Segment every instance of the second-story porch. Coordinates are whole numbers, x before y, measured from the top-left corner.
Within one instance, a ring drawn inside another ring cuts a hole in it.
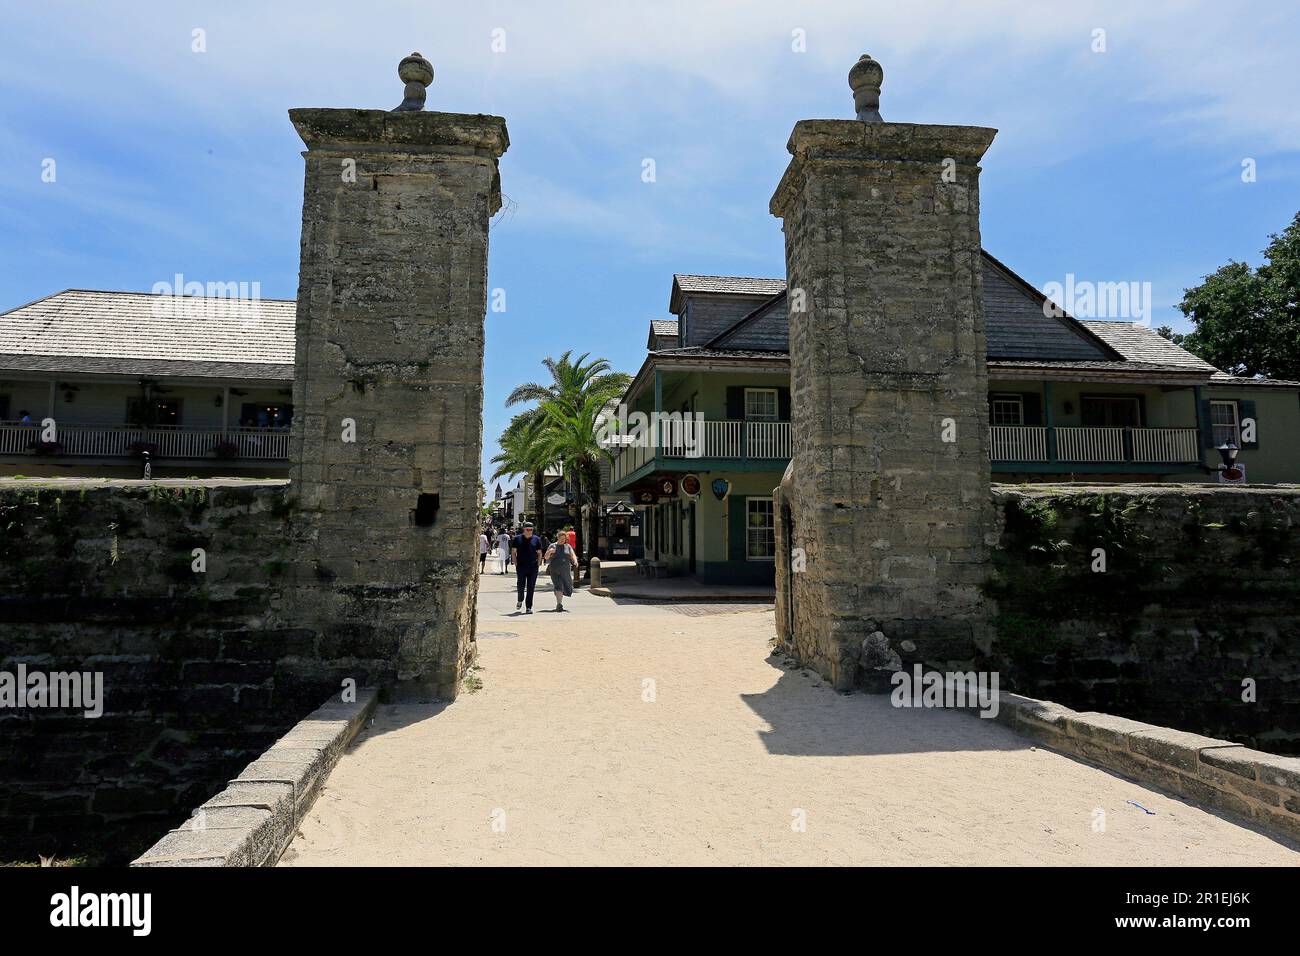
[[[611,491],[622,492],[658,473],[670,474],[700,471],[783,472],[791,455],[790,409],[788,367],[784,354],[731,356],[714,354],[705,359],[690,355],[665,359],[657,354],[643,367],[626,394],[622,412],[628,418],[612,443],[614,458],[611,468]]]

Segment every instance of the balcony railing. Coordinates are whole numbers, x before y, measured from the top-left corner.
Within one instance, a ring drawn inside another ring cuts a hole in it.
[[[657,449],[654,435],[647,435],[643,441],[625,447],[615,455],[612,468],[612,480],[619,481],[655,458],[670,459],[676,464],[688,463],[691,459],[721,459],[778,461],[790,459],[791,453],[790,422],[750,422],[735,420],[695,421],[686,419],[661,422],[662,436]]]
[[[159,459],[288,460],[290,434],[287,429],[234,428],[230,429],[189,429],[166,426],[144,427],[126,426],[58,425],[53,445],[43,445],[41,426],[33,424],[0,424],[0,455],[38,455],[43,449],[52,456],[87,458],[129,458],[146,446]]]
[[[1089,427],[991,426],[989,432],[989,454],[992,461],[1080,463],[1194,463],[1201,460],[1197,428],[1149,428]],[[1055,445],[1055,457],[1049,456],[1053,438]]]

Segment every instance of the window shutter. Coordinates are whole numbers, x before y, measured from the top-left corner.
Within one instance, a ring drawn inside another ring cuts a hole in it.
[[[783,422],[787,422],[791,421],[791,406],[790,389],[787,387],[778,387],[778,392],[779,420]]]
[[[1215,447],[1210,400],[1205,399],[1200,402],[1200,423],[1202,444],[1203,448],[1211,449]]]
[[[732,494],[726,499],[729,510],[728,519],[728,559],[734,561],[746,561],[747,547],[747,510],[745,497]]]
[[[1260,430],[1256,410],[1256,403],[1252,400],[1242,400],[1238,402],[1239,416],[1242,423],[1247,419],[1254,419],[1255,423],[1254,434],[1254,441],[1247,442],[1243,440],[1242,447],[1246,449],[1255,449],[1259,447]]]
[[[1041,396],[1037,393],[1022,393],[1024,425],[1029,426],[1042,426],[1042,409]]]
[[[743,420],[745,408],[744,403],[744,386],[728,386],[726,390],[726,416],[728,420]]]

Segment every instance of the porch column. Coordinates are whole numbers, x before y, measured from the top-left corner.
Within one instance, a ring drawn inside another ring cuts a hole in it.
[[[1049,463],[1055,463],[1057,459],[1057,446],[1054,421],[1054,405],[1052,391],[1052,383],[1046,380],[1042,382],[1044,393],[1043,401],[1044,415],[1044,425],[1046,429],[1046,443],[1047,459]]]
[[[228,431],[228,417],[230,398],[230,389],[228,385],[223,387],[222,416],[222,431],[223,439]]]
[[[655,416],[652,440],[653,444],[648,457],[651,459],[655,458],[662,447],[662,423],[659,416],[663,409],[662,370],[655,368],[654,388]]]
[[[793,458],[782,492],[806,558],[805,571],[790,574],[795,612],[790,625],[778,620],[785,646],[841,689],[854,686],[865,637],[879,629],[906,662],[969,661],[987,628],[980,587],[986,576],[986,537],[992,530],[985,325],[982,304],[978,164],[997,131],[985,128],[883,122],[877,109],[882,69],[865,56],[849,72],[858,120],[800,120],[788,140],[792,159],[769,205],[783,222],[789,295]]]
[[[47,409],[47,417],[55,419],[57,382],[54,380],[49,381]]]

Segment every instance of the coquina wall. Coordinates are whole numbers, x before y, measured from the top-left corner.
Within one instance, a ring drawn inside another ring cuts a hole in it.
[[[1002,688],[1081,710],[1099,711],[1236,742],[1271,753],[1300,755],[1300,488],[1125,486],[994,486],[1000,534],[985,591],[992,600],[994,641],[976,665],[1000,672]]]
[[[352,680],[360,687],[394,680],[397,654],[379,629],[351,628],[324,635],[294,622],[295,582],[312,571],[294,564],[294,510],[285,481],[212,480],[142,482],[0,481],[0,671],[102,672],[104,715],[88,719],[78,710],[0,708],[0,859],[35,861],[37,852],[124,863],[182,820],[281,734]],[[202,549],[202,570],[197,570],[195,549]]]

